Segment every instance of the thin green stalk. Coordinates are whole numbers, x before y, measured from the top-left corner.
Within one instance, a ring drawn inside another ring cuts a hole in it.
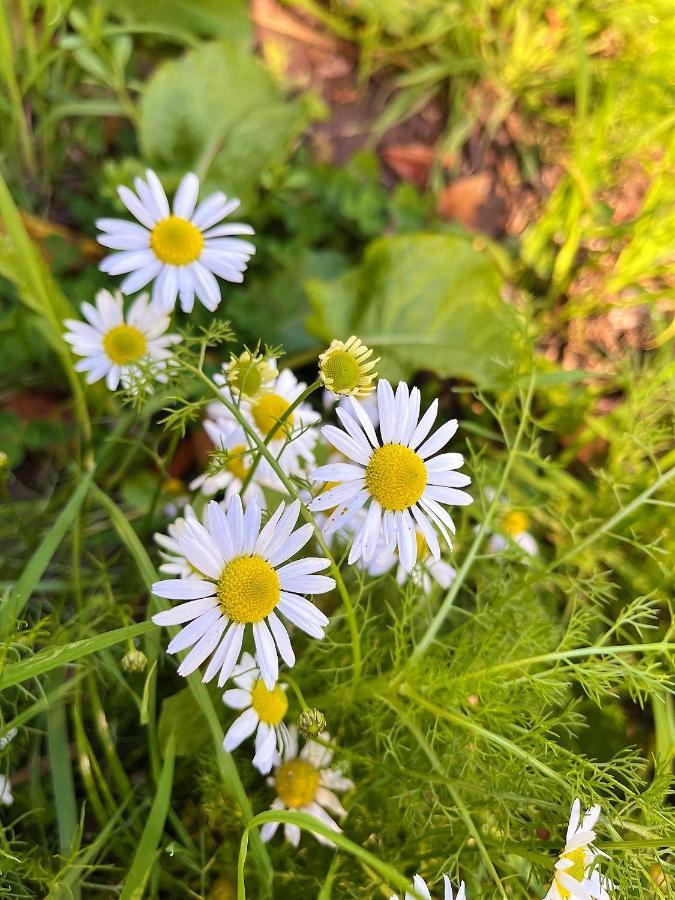
[[[360,638],[353,604],[333,554],[312,514],[299,496],[297,489],[263,441],[251,426],[239,409],[202,371],[188,363],[184,363],[185,367],[198,377],[208,388],[230,411],[267,461],[290,495],[299,500],[303,517],[314,529],[316,539],[323,553],[329,561],[331,573],[335,579],[338,591],[343,602],[351,638],[353,661],[353,684],[357,683],[361,675],[362,664]]]
[[[534,389],[534,375],[532,375],[521,413],[520,423],[492,501],[464,560],[441,605],[425,633],[414,649],[407,665],[411,668],[428,649],[435,639],[463,585],[489,529],[494,511],[502,501],[501,497],[524,435]]]
[[[10,27],[7,14],[7,8],[4,3],[0,3],[0,76],[5,84],[12,109],[12,113],[18,135],[20,149],[23,161],[32,178],[35,174],[36,168],[33,145],[23,104],[23,100],[20,87],[16,75],[16,61],[12,45]]]

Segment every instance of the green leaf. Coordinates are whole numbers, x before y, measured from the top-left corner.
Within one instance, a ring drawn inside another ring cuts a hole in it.
[[[307,288],[314,311],[308,322],[308,330],[324,342],[356,334],[381,356],[380,375],[395,380],[408,378],[417,370],[429,370],[444,378],[464,378],[483,386],[497,386],[505,382],[524,355],[524,327],[516,310],[502,299],[500,273],[490,256],[475,249],[472,240],[462,235],[420,233],[415,235],[382,238],[370,243],[360,266],[335,281],[309,281]]]
[[[158,68],[147,83],[140,105],[140,144],[146,160],[157,168],[177,175],[192,170],[206,180],[206,190],[219,189],[250,204],[263,171],[286,160],[296,136],[305,128],[306,115],[300,103],[287,100],[269,74],[246,47],[224,41],[205,45],[188,53],[180,60],[167,62]]]
[[[208,724],[191,688],[186,687],[164,701],[159,719],[159,736],[160,746],[163,751],[171,736],[175,731],[176,739],[176,755],[186,755],[195,756],[209,739],[210,731]]]
[[[160,840],[164,831],[164,827],[169,808],[173,780],[175,757],[175,737],[172,733],[167,742],[165,758],[155,797],[121,893],[120,900],[139,900],[143,896],[150,873],[155,861]]]
[[[78,513],[90,487],[94,473],[92,469],[81,481],[67,504],[41,542],[39,547],[28,562],[10,595],[0,608],[0,632],[5,634],[21,614],[57,549]]]
[[[160,33],[167,33],[170,27],[175,33],[184,32],[188,35],[199,35],[209,38],[225,38],[249,43],[251,35],[251,23],[244,0],[121,0],[115,7],[125,20],[150,26],[155,26]]]

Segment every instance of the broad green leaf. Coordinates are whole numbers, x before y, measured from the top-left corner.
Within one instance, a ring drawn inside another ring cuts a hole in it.
[[[167,741],[165,759],[154,800],[124,884],[120,900],[140,900],[144,894],[146,885],[155,860],[169,809],[175,762],[175,737],[172,733]]]
[[[6,634],[21,614],[36,586],[42,577],[53,556],[78,513],[92,483],[93,471],[91,471],[81,481],[67,504],[41,542],[39,547],[28,562],[14,588],[0,608],[0,633]]]
[[[439,376],[468,379],[482,386],[505,383],[524,354],[523,325],[515,309],[502,299],[500,273],[490,256],[477,250],[470,238],[461,235],[421,233],[416,235],[381,238],[371,243],[360,266],[332,282],[312,280],[306,285],[314,311],[308,322],[308,330],[324,342],[356,334],[381,356],[380,375],[395,380],[408,378],[418,370],[430,370]]]
[[[287,100],[269,74],[246,47],[221,40],[188,52],[182,59],[161,64],[148,81],[140,105],[140,142],[143,154],[148,163],[177,177],[185,171],[195,170],[206,182],[206,190],[219,189],[250,204],[263,171],[286,160],[296,136],[303,130],[307,120],[301,103]]]
[[[159,719],[159,735],[160,747],[164,750],[171,735],[175,731],[176,739],[176,755],[195,756],[209,739],[209,729],[208,724],[191,688],[186,687],[164,701]]]

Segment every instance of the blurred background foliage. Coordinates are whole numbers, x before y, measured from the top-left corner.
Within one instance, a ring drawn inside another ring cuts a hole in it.
[[[489,485],[519,416],[518,400],[534,371],[531,442],[514,467],[508,504],[528,510],[548,564],[653,485],[673,463],[675,195],[675,17],[670,0],[234,0],[8,0],[0,5],[0,169],[20,212],[19,224],[36,244],[55,323],[109,282],[99,271],[94,218],[123,213],[114,189],[152,165],[171,192],[186,169],[197,172],[205,187],[242,198],[241,218],[255,225],[257,250],[243,287],[228,287],[217,316],[229,320],[242,343],[284,345],[288,364],[311,377],[317,352],[332,338],[356,333],[379,353],[387,377],[416,379],[428,398],[440,394],[443,414],[460,416],[474,456],[475,483]],[[0,520],[1,590],[16,577],[71,493],[63,479],[77,444],[76,402],[36,284],[12,238],[5,203],[0,228],[0,448],[8,457],[0,486],[11,513]],[[597,610],[591,635],[619,621],[613,638],[638,643],[649,626],[652,641],[671,634],[674,541],[670,526],[675,495],[670,481],[659,503],[645,501],[575,562],[575,575],[546,581],[556,613],[537,599],[529,615],[550,638],[573,628],[576,603]],[[21,634],[19,653],[123,625],[138,611],[138,589],[99,509],[87,521],[80,590],[92,590],[71,623],[68,546],[49,568],[41,618]],[[197,426],[180,441],[151,436],[150,413],[102,459],[97,477],[116,494],[145,542],[207,455]],[[618,687],[613,702],[566,682],[554,690],[574,693],[561,741],[604,762],[631,744],[670,767],[675,746],[674,710],[656,689]],[[177,843],[166,894],[232,896],[226,875],[214,882],[204,865],[230,872],[236,848],[226,829],[239,814],[205,762],[195,800],[185,771],[179,774],[180,818],[202,843],[189,853]],[[98,723],[91,739],[77,715],[73,726],[81,777],[111,737],[103,708],[120,710],[121,755],[142,766],[144,746],[133,738],[144,681],[138,675],[130,690],[112,650],[104,650],[86,688]],[[464,627],[465,651],[489,667],[519,635],[508,593],[490,594],[489,579],[504,573],[493,564],[475,588],[503,629],[500,647],[485,646],[480,618]],[[386,759],[382,784],[406,767],[385,714],[362,732],[345,723],[357,767],[375,747]],[[36,827],[11,888],[21,897],[24,874],[45,887],[57,878],[36,849],[54,823],[49,817]],[[133,418],[97,385],[86,393],[97,441]],[[38,736],[21,777],[34,807],[44,807]],[[307,897],[325,869],[302,857],[291,877]],[[428,819],[443,828],[410,787],[408,826],[417,837]],[[491,768],[449,730],[445,735],[465,765]],[[194,712],[176,684],[162,715],[180,717]],[[408,868],[425,857],[389,824]],[[319,650],[302,668],[310,694],[324,691],[310,680],[325,662]],[[368,794],[355,808],[356,833],[368,841]],[[672,896],[659,868],[651,895],[632,884],[633,896]],[[499,685],[492,685],[486,715],[501,723]],[[366,890],[367,874],[345,875],[340,890]],[[103,827],[116,807],[103,792],[96,814]],[[382,652],[375,628],[363,634],[377,663]],[[438,680],[439,704],[465,702],[450,692]],[[90,838],[82,867],[107,844]],[[381,617],[388,601],[377,595],[367,607]],[[539,703],[538,685],[528,685],[522,703]],[[190,750],[198,752],[205,733],[195,723]],[[467,546],[477,503],[457,544]],[[511,759],[499,789],[519,771]],[[511,591],[534,590],[525,574]],[[635,617],[618,613],[642,597]],[[560,820],[560,808],[552,804],[546,824]],[[616,777],[633,783],[628,761]],[[442,675],[461,679],[461,661]],[[461,848],[452,846],[444,861],[454,864]],[[398,653],[410,638],[401,624]],[[126,781],[106,749],[107,764]],[[41,685],[52,696],[64,686]]]

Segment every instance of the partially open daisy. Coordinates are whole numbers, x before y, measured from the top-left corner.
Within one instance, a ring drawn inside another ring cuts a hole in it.
[[[431,553],[421,530],[416,529],[415,535],[417,544],[417,562],[410,573],[406,572],[403,566],[399,565],[397,572],[397,580],[399,584],[405,584],[409,579],[417,587],[421,588],[425,594],[429,593],[432,587],[432,581],[437,583],[443,590],[447,590],[456,576],[456,570],[443,559],[436,560]]]
[[[165,334],[171,319],[163,312],[148,304],[147,294],[140,295],[132,304],[125,318],[122,296],[118,293],[113,295],[105,289],[96,293],[95,306],[84,302],[80,309],[89,324],[70,319],[64,322],[69,331],[64,334],[64,339],[71,344],[74,353],[84,358],[75,364],[76,371],[86,372],[87,383],[93,383],[105,377],[109,390],[115,390],[120,383],[128,384],[136,374],[150,367],[157,380],[165,380],[166,361],[171,355],[169,347],[181,341],[179,335]]]
[[[171,312],[179,295],[182,310],[189,313],[193,308],[195,294],[207,309],[214,311],[222,299],[216,275],[229,282],[242,282],[249,258],[255,253],[254,244],[234,236],[253,234],[253,228],[243,223],[218,224],[239,207],[240,201],[217,192],[198,205],[199,179],[192,173],[186,174],[178,186],[171,211],[164,189],[153,170],[146,170],[146,180],[135,178],[136,193],[124,186],[117,187],[120,199],[140,224],[119,219],[101,218],[95,223],[102,232],[98,237],[99,243],[116,251],[100,263],[101,270],[111,275],[128,274],[120,286],[123,294],[133,294],[154,280],[151,300],[161,309]]]
[[[355,785],[336,769],[329,768],[334,753],[327,745],[330,736],[324,732],[319,736],[321,741],[308,740],[302,750],[298,752],[297,729],[292,725],[289,729],[289,741],[282,759],[272,777],[268,779],[268,784],[276,789],[277,796],[271,805],[271,809],[278,810],[286,809],[299,811],[309,814],[336,832],[342,831],[329,812],[341,819],[347,812],[334,792],[351,790]],[[284,827],[284,837],[295,846],[299,845],[301,830],[297,825],[287,823]],[[278,823],[271,822],[263,825],[261,831],[262,840],[268,842],[278,829]],[[331,841],[317,834],[313,835],[319,842],[332,847]]]
[[[216,471],[208,471],[196,477],[189,485],[192,490],[200,489],[202,493],[209,497],[224,490],[226,500],[234,493],[240,493],[250,471],[254,452],[249,438],[241,427],[228,422],[226,427],[221,427],[223,420],[214,421],[207,418],[204,422],[204,428],[215,448],[223,453],[222,466]],[[262,497],[260,467],[258,466],[251,474],[248,480],[247,497],[258,496]]]
[[[301,474],[305,466],[314,464],[314,447],[318,438],[318,430],[314,427],[320,416],[306,403],[300,403],[283,421],[282,418],[306,388],[306,384],[298,381],[290,369],[284,369],[267,389],[254,397],[236,397],[230,392],[233,401],[238,403],[243,414],[261,439],[267,439],[269,449],[287,475]],[[207,407],[208,414],[220,431],[227,432],[238,422],[223,403],[215,402]],[[260,481],[276,489],[285,490],[266,459],[260,459],[258,477]]]
[[[246,350],[238,355],[231,354],[229,362],[222,365],[222,373],[215,376],[214,380],[220,385],[227,385],[235,396],[241,396],[252,399],[269,389],[278,375],[276,363],[274,359],[259,353],[252,354]]]
[[[581,807],[578,797],[573,804],[567,831],[565,848],[556,863],[554,880],[544,900],[610,900],[611,882],[599,873],[595,865],[597,858],[605,855],[592,846],[595,836],[594,827],[600,815],[600,807],[597,805],[587,810],[580,824]]]
[[[229,753],[256,731],[253,765],[263,774],[269,773],[275,761],[284,751],[290,739],[288,729],[283,721],[288,709],[286,694],[287,685],[278,682],[270,691],[260,676],[260,670],[253,656],[246,651],[231,675],[236,687],[224,692],[222,701],[230,708],[243,711],[228,729],[224,739],[224,747]]]
[[[419,875],[415,875],[413,881],[412,892],[406,891],[405,900],[432,900],[431,894],[425,881]],[[466,900],[465,887],[464,881],[461,884],[455,896],[448,875],[443,875],[444,889],[444,900]],[[392,895],[390,900],[399,900],[398,895]]]
[[[319,355],[319,376],[326,389],[334,394],[358,397],[365,397],[373,391],[377,372],[373,371],[380,359],[370,360],[374,350],[367,348],[356,336],[352,336],[345,342],[333,340],[327,350]]]
[[[180,550],[199,576],[155,582],[151,590],[159,597],[186,602],[153,616],[153,623],[167,626],[188,623],[169,644],[168,653],[192,648],[178,668],[179,675],[188,676],[211,655],[203,680],[208,682],[219,672],[218,685],[222,686],[231,674],[239,658],[246,629],[250,624],[262,679],[270,691],[278,679],[278,654],[289,667],[294,665],[295,657],[287,631],[277,613],[313,637],[323,638],[328,618],[301,594],[317,594],[327,592],[336,586],[333,579],[316,573],[330,565],[326,558],[308,557],[287,563],[310,539],[313,526],[305,525],[294,531],[300,509],[299,500],[289,505],[281,503],[261,530],[261,508],[257,498],[252,498],[244,512],[239,494],[232,494],[226,508],[214,501],[209,502],[205,515],[205,525],[186,517],[184,532],[177,536]]]
[[[367,563],[374,558],[382,536],[387,549],[398,550],[401,565],[410,572],[417,558],[416,524],[422,532],[434,559],[441,559],[436,527],[451,547],[450,533],[455,531],[454,524],[444,505],[469,505],[472,501],[471,496],[458,488],[470,485],[470,477],[455,471],[463,465],[463,456],[458,453],[435,454],[445,446],[457,430],[457,421],[453,420],[440,427],[432,436],[428,437],[437,415],[438,401],[434,401],[420,420],[420,393],[416,387],[410,391],[405,383],[399,383],[395,395],[389,382],[381,379],[378,384],[379,438],[371,420],[358,402],[350,397],[351,413],[343,405],[336,410],[345,430],[329,425],[321,430],[329,443],[348,458],[351,462],[318,467],[310,477],[316,482],[333,482],[337,485],[324,491],[311,502],[309,509],[318,511],[334,508],[323,530],[328,534],[345,525],[362,507],[367,507],[367,515],[356,535],[349,556],[349,564],[361,558]]]

